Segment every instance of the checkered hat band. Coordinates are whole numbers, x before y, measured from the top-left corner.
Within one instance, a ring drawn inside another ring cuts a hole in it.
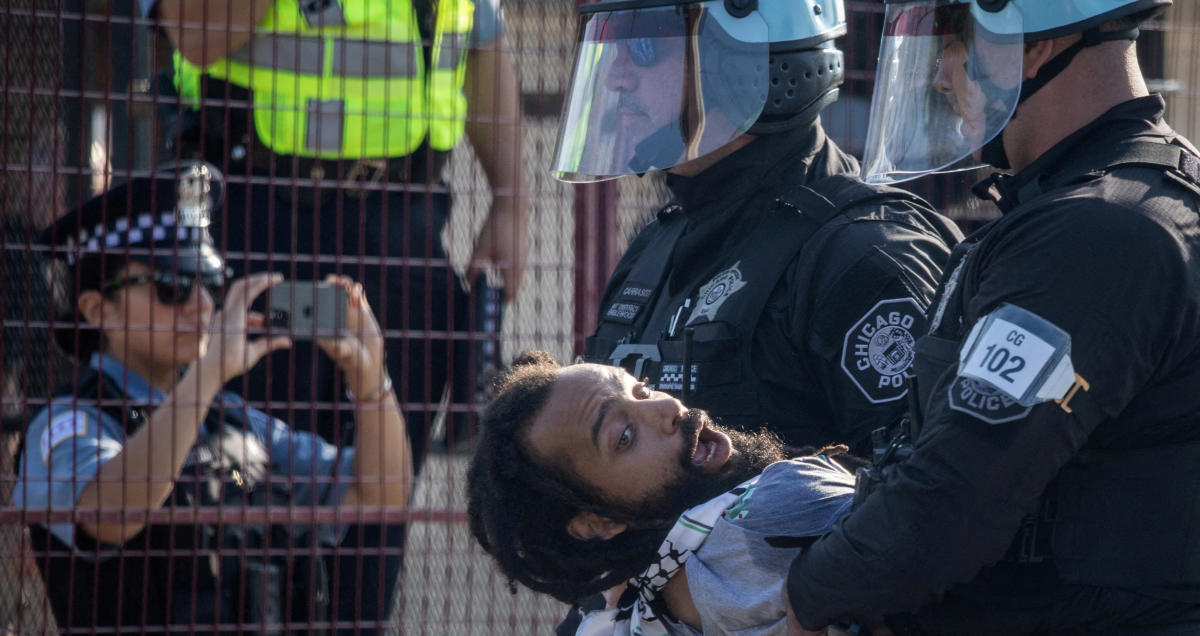
[[[80,234],[77,240],[67,242],[67,262],[73,264],[85,255],[94,254],[114,253],[126,247],[146,245],[170,241],[202,243],[209,241],[206,228],[187,226],[177,226],[174,212],[156,214],[144,211],[133,218],[123,217],[117,219],[111,224],[98,224],[89,231],[85,229]]]

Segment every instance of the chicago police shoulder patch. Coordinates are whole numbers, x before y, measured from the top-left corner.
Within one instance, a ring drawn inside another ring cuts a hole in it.
[[[846,332],[841,358],[842,369],[871,403],[888,402],[902,398],[907,392],[902,374],[910,368],[915,356],[915,338],[925,333],[926,319],[922,310],[913,298],[895,298],[881,301],[869,310]]]
[[[54,417],[46,426],[41,436],[39,447],[43,462],[48,462],[50,454],[57,445],[69,438],[87,434],[88,417],[86,412],[72,410]]]

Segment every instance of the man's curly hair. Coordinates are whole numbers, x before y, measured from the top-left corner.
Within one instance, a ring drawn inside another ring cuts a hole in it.
[[[477,449],[468,471],[468,511],[471,531],[484,549],[495,558],[515,593],[515,581],[570,604],[624,581],[641,572],[653,558],[670,525],[641,525],[610,508],[596,490],[563,469],[536,460],[526,448],[529,426],[544,407],[553,388],[560,367],[547,352],[533,351],[521,355],[507,373],[496,379],[494,396],[482,415]],[[631,528],[611,539],[578,540],[567,534],[567,524],[577,513],[588,511],[629,523]]]

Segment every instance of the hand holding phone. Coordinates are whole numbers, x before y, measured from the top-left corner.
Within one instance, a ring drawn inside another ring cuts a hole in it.
[[[328,276],[324,282],[342,291],[339,301],[345,310],[344,326],[335,337],[323,337],[316,340],[317,345],[345,372],[346,387],[354,396],[383,396],[390,385],[384,363],[385,358],[383,333],[371,310],[362,287],[346,276]]]
[[[338,337],[346,327],[347,294],[344,287],[326,282],[308,281],[283,281],[268,290],[267,322],[271,329],[285,331],[293,340],[307,340]]]

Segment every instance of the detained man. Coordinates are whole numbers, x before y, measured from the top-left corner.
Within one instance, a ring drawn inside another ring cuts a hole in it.
[[[512,371],[498,381],[497,392],[482,418],[480,442],[468,474],[471,531],[511,580],[569,603],[627,584],[621,593],[609,593],[609,607],[586,614],[578,634],[662,633],[691,635],[703,633],[786,634],[786,608],[779,590],[789,561],[851,508],[855,478],[832,458],[841,448],[786,461],[781,441],[770,432],[746,433],[720,427],[702,410],[690,409],[668,394],[653,390],[617,366],[583,364],[561,367],[543,352],[530,352],[514,363]]]

